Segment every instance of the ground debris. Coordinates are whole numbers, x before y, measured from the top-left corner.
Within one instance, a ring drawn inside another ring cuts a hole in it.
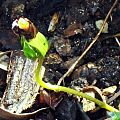
[[[7,67],[8,69],[9,57],[6,55],[2,55],[4,56],[0,56],[0,68],[6,71],[8,70]]]
[[[7,109],[11,112],[20,113],[24,110],[32,106],[33,102],[34,102],[37,95],[38,94],[39,86],[35,81],[34,78],[34,71],[36,68],[37,62],[34,61],[23,57],[23,54],[19,52],[20,53],[14,53],[12,57],[11,58],[9,68],[8,70],[9,72],[7,79],[7,87],[5,91],[2,99],[2,103],[1,104]]]
[[[75,23],[77,22],[74,23],[69,25],[64,31],[64,36],[67,37],[73,36],[78,34],[82,34],[83,32],[83,27],[81,23]]]
[[[83,99],[82,101],[83,105],[83,110],[86,112],[92,110],[96,109],[95,108],[95,103],[88,100],[84,98]],[[94,99],[95,97],[95,96],[94,92],[85,92],[86,94],[93,97]]]
[[[99,31],[104,21],[103,20],[99,20],[95,22],[97,29],[98,27]],[[103,33],[108,33],[108,23],[106,23],[102,32]]]
[[[70,40],[69,39],[65,39],[61,37],[62,38],[60,38],[56,41],[54,43],[54,47],[55,47],[57,52],[58,52],[60,56],[69,56],[71,53],[72,52],[71,47]]]
[[[112,94],[116,91],[117,87],[118,86],[111,86],[102,90],[103,94],[104,95],[108,95]]]
[[[24,16],[30,19],[34,22],[40,32],[44,34],[47,37],[50,44],[50,48],[46,57],[44,63],[46,70],[44,81],[49,82],[56,84],[63,75],[69,68],[85,50],[89,45],[95,37],[99,30],[94,23],[99,20],[104,20],[108,12],[113,4],[113,1],[97,0],[61,0],[31,0],[24,0],[17,2],[20,0],[1,0],[0,3],[0,50],[3,51],[17,49],[15,50],[21,49],[19,42],[16,37],[12,33],[11,28],[11,24],[13,20],[20,16]],[[117,87],[116,91],[119,90],[120,67],[119,63],[120,59],[119,55],[120,55],[119,45],[118,45],[113,36],[119,34],[120,22],[119,18],[120,14],[120,3],[119,1],[112,11],[107,21],[109,27],[106,34],[101,34],[96,42],[87,53],[79,62],[71,73],[73,73],[69,76],[67,76],[61,84],[61,85],[73,88],[79,91],[88,86],[96,86],[101,90],[108,87],[113,86]],[[55,110],[51,109],[47,110],[43,113],[40,112],[32,118],[31,116],[31,120],[36,120],[40,119],[45,120],[52,120],[54,119],[63,120],[66,118],[76,120],[85,120],[78,112],[78,108],[74,108],[76,105],[74,99],[69,96],[62,101],[61,101],[55,109]],[[90,111],[86,112],[82,111],[86,114],[88,120],[98,120],[106,117],[106,110],[101,109],[93,112]],[[54,32],[48,32],[48,28],[50,24],[51,18],[56,13],[60,13],[59,20],[56,25],[56,29],[53,28]],[[108,95],[107,98],[108,102],[113,105],[118,107],[118,104],[120,92],[118,92]],[[5,86],[5,78],[6,72],[0,70],[0,96],[2,97]],[[35,104],[29,109],[26,110],[29,112],[33,111],[40,105],[44,105],[38,102],[39,98],[35,100]],[[69,108],[73,108],[72,112],[70,112]],[[117,36],[118,40],[119,42],[119,36]],[[70,104],[75,103],[73,106]],[[104,39],[105,36],[108,39]],[[50,92],[45,89],[49,93]],[[5,73],[5,75],[2,74]],[[63,101],[64,105],[62,103]],[[78,103],[81,104],[81,102]],[[79,109],[82,110],[82,108]]]
[[[49,25],[48,32],[54,32],[54,31],[56,27],[57,22],[58,24],[59,17],[59,13],[54,13],[53,17],[52,15],[52,20],[51,20]]]

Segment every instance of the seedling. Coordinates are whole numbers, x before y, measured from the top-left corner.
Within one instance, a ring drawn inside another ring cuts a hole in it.
[[[119,112],[118,110],[111,106],[101,101],[86,94],[82,92],[77,91],[73,89],[67,87],[56,85],[50,84],[52,83],[47,83],[43,81],[40,75],[41,68],[46,54],[48,50],[48,42],[46,38],[45,39],[44,35],[39,32],[34,31],[35,34],[33,36],[35,37],[28,39],[24,36],[26,35],[20,34],[19,35],[23,49],[25,56],[31,59],[39,59],[39,63],[35,72],[35,75],[37,83],[42,87],[47,89],[52,90],[56,92],[61,92],[59,91],[65,92],[69,94],[70,94],[85,98],[96,103],[97,104],[102,108],[104,108],[108,110],[108,111],[115,112]],[[33,32],[29,30],[31,29],[36,30],[34,27],[35,27],[32,22],[25,18],[20,19],[16,20],[17,21],[12,23],[14,23],[12,28],[14,29],[15,25],[16,26],[20,29],[24,30],[25,32]],[[25,30],[27,29],[27,31]],[[32,34],[34,33],[30,33]],[[27,28],[26,27],[27,25]],[[34,28],[31,28],[32,27]]]

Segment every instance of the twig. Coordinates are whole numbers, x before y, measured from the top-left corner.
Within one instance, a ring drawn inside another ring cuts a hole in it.
[[[120,37],[120,33],[118,33],[113,35],[107,36],[102,38],[102,40],[104,40],[117,37],[117,38]],[[101,38],[100,39],[101,41]]]
[[[110,103],[111,102],[120,96],[120,89],[118,92],[114,94],[115,95],[111,97],[111,98],[107,100],[107,103]]]
[[[110,111],[113,112],[118,112],[120,111],[115,108],[99,100],[88,95],[84,93],[70,88],[62,86],[56,85],[52,85],[54,84],[44,82],[41,78],[41,74],[43,73],[39,74],[41,73],[39,72],[44,72],[45,69],[44,66],[42,70],[41,66],[42,68],[42,64],[44,59],[42,56],[40,59],[39,57],[39,62],[35,71],[35,77],[37,82],[40,86],[49,90],[52,90],[56,92],[66,92],[66,93],[81,97],[85,98],[91,101],[96,103],[97,104],[102,108],[106,108],[105,109]]]
[[[120,43],[117,37],[115,37],[115,39],[119,46],[120,48]]]
[[[86,54],[94,44],[96,42],[102,31],[103,30],[108,18],[110,15],[112,11],[116,4],[117,4],[118,0],[115,0],[115,1],[108,13],[105,19],[101,28],[96,36],[90,44],[86,49],[81,55],[75,62],[75,63],[72,64],[72,65],[68,70],[59,80],[57,85],[60,85],[63,80],[72,73],[74,69],[76,66],[80,61]]]

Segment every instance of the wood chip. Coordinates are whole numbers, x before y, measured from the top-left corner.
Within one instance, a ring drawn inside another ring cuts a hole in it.
[[[13,53],[12,57],[11,58],[8,72],[7,81],[7,86],[2,99],[1,102],[2,106],[6,109],[13,113],[20,113],[24,110],[31,107],[34,102],[39,90],[39,86],[40,87],[35,80],[35,77],[34,72],[37,66],[38,62],[36,61],[34,61],[24,57],[23,53],[19,51],[20,52]]]
[[[117,88],[117,86],[111,86],[102,90],[103,95],[109,95],[115,92]]]
[[[83,109],[85,112],[90,111],[95,109],[95,103],[86,99],[87,98],[83,98],[82,102],[83,104]],[[85,92],[86,94],[94,98],[95,98],[95,93],[91,91],[89,92]]]
[[[56,27],[57,22],[58,24],[59,17],[59,13],[54,13],[53,17],[52,15],[52,20],[50,22],[48,30],[50,32],[54,32],[54,31]]]

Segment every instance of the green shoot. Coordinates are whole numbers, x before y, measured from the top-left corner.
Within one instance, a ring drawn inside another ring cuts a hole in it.
[[[101,101],[86,94],[82,92],[77,91],[73,89],[61,86],[55,85],[49,84],[51,83],[46,83],[41,79],[40,75],[41,67],[43,62],[43,58],[40,58],[39,61],[39,63],[35,72],[36,80],[40,86],[47,89],[52,90],[56,92],[61,92],[59,91],[65,92],[69,94],[75,95],[81,97],[85,98],[96,103],[97,104],[102,108],[104,108],[108,110],[108,111],[115,112],[120,112],[118,110],[111,106]]]
[[[31,59],[37,59],[37,58],[39,59],[39,63],[37,67],[35,72],[36,80],[40,86],[47,89],[52,90],[56,92],[61,92],[59,91],[65,92],[69,94],[70,94],[85,98],[96,103],[97,104],[102,108],[104,108],[108,110],[108,111],[115,112],[119,112],[118,110],[111,106],[101,101],[86,94],[82,92],[77,91],[73,89],[66,87],[57,85],[53,85],[49,83],[45,83],[42,79],[40,75],[41,70],[43,62],[43,61],[48,50],[48,46],[49,47],[47,39],[44,36],[44,35],[39,32],[36,31],[37,32],[33,32],[34,35],[35,36],[31,39],[27,40],[24,35],[20,35],[21,44],[23,48],[24,54],[27,57]],[[18,23],[17,27],[18,27],[26,32],[32,32],[32,31],[28,31],[31,30],[31,26],[33,31],[34,29],[35,30],[36,30],[34,24],[33,26],[32,22],[25,18],[21,18],[18,20],[13,22],[13,24],[12,28],[14,28]]]

